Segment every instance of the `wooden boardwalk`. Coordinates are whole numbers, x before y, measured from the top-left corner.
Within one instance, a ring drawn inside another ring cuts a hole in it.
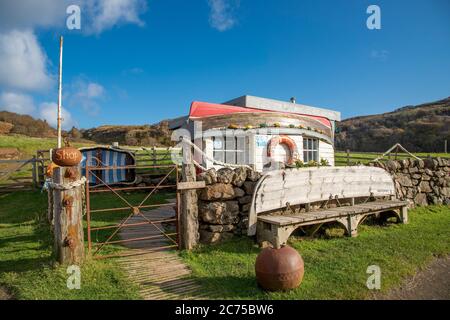
[[[118,262],[128,276],[131,282],[135,283],[139,287],[142,298],[146,300],[185,299],[208,299],[207,294],[196,282],[191,276],[191,271],[179,256],[178,252],[173,248],[168,248],[157,250],[154,249],[165,246],[174,246],[175,244],[165,237],[159,237],[162,233],[158,228],[162,230],[166,233],[171,233],[175,232],[175,228],[157,223],[156,227],[148,224],[120,229],[119,234],[120,238],[125,239],[154,236],[158,238],[128,242],[124,243],[127,248],[127,256],[119,258]],[[169,219],[175,215],[174,209],[170,207],[162,207],[142,213],[145,217],[152,221],[157,220]],[[147,221],[141,215],[135,215],[127,223],[137,223]]]

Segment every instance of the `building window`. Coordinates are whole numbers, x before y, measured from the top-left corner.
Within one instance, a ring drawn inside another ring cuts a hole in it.
[[[224,154],[224,138],[222,137],[212,137],[213,145],[213,159],[219,161],[224,162],[225,159]]]
[[[308,138],[304,137],[303,140],[303,156],[304,162],[308,162],[312,160],[314,161],[318,161],[319,157],[319,151],[318,149],[319,143],[318,139],[312,138]]]
[[[214,160],[227,163],[234,164],[243,164],[245,161],[244,157],[245,155],[245,136],[241,137],[234,136],[230,136],[224,137],[216,136],[212,137],[213,145],[213,156]]]

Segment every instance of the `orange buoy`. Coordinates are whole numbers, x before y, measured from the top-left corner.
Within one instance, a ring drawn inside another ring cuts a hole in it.
[[[283,144],[287,146],[290,154],[287,163],[289,164],[293,164],[295,160],[294,154],[295,155],[298,153],[296,144],[294,140],[288,136],[284,135],[280,135],[282,136],[276,136],[270,139],[270,140],[267,147],[267,156],[271,158],[273,154],[274,156],[276,146],[280,145],[278,144]]]
[[[66,140],[65,142],[66,146],[55,150],[52,154],[52,161],[57,165],[63,167],[69,167],[78,165],[81,161],[82,159],[82,155],[80,151],[76,148],[70,146],[69,142]]]
[[[46,177],[51,178],[52,178],[54,169],[60,166],[58,166],[58,165],[53,162],[52,162],[47,166],[46,170],[46,174],[45,172]]]

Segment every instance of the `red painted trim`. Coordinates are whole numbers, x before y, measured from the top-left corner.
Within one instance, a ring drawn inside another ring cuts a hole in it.
[[[193,119],[211,117],[209,116],[223,115],[237,113],[263,113],[278,112],[274,111],[265,110],[254,108],[247,108],[235,106],[226,105],[209,103],[205,102],[193,101],[190,107],[189,118]],[[331,127],[331,123],[329,119],[323,117],[290,112],[285,113],[292,114],[296,114],[311,118],[319,121],[328,127]]]

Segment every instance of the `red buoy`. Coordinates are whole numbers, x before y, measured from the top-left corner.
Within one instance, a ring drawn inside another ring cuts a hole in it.
[[[255,267],[256,276],[258,284],[264,289],[272,291],[293,289],[299,286],[303,278],[304,272],[304,263],[299,253],[291,247],[286,245],[278,249],[270,248],[266,248],[261,251],[256,260]]]

